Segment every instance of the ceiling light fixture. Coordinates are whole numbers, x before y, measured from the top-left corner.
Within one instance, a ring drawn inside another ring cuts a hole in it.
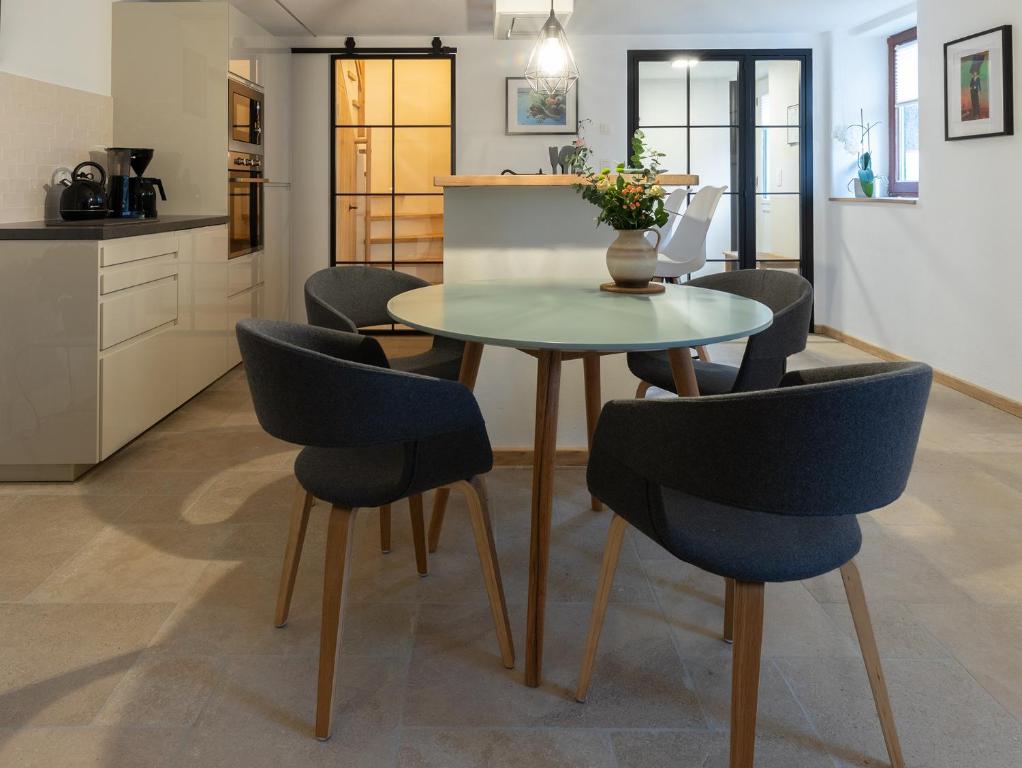
[[[554,10],[554,2],[551,0],[551,9],[549,17],[545,22],[530,56],[524,76],[534,91],[547,94],[566,94],[577,82],[579,74],[563,28],[557,19]]]
[[[688,59],[681,58],[672,60],[671,64],[674,69],[688,69],[695,68],[699,63],[699,59]]]

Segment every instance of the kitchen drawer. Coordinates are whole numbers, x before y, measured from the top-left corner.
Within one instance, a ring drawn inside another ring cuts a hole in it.
[[[178,320],[178,278],[174,275],[148,284],[124,290],[103,299],[100,305],[100,349],[104,350],[160,326]]]
[[[263,269],[263,252],[257,252],[232,259],[228,261],[228,296],[234,296],[257,285],[261,284],[264,280]]]
[[[175,334],[168,328],[126,344],[100,357],[100,458],[104,459],[174,410],[179,403],[177,388],[177,358],[175,354]]]
[[[154,257],[141,261],[132,262],[104,269],[100,275],[100,294],[105,295],[128,288],[153,282],[174,275],[178,275],[178,253],[173,253]]]
[[[100,266],[108,266],[146,259],[161,255],[177,253],[179,249],[179,236],[175,233],[166,235],[156,235],[126,238],[102,243],[100,247]]]
[[[227,365],[233,367],[241,362],[241,356],[237,341],[235,327],[241,319],[258,318],[262,316],[263,294],[263,287],[257,287],[228,298],[228,321],[229,333],[227,351]]]
[[[227,225],[220,225],[213,227],[206,227],[190,231],[193,244],[193,259],[196,263],[205,262],[223,263],[227,261],[229,246],[228,232]],[[186,234],[181,232],[182,237]]]

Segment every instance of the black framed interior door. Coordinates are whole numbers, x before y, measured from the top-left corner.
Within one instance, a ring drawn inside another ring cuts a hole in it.
[[[739,50],[634,50],[628,52],[628,141],[641,128],[651,146],[666,153],[665,165],[669,171],[699,174],[701,185],[727,186],[726,195],[717,211],[707,239],[707,265],[698,274],[742,268],[766,268],[794,270],[813,281],[812,53],[809,49]]]
[[[331,263],[335,265],[369,265],[403,271],[436,284],[443,281],[444,190],[434,185],[434,177],[455,172],[455,50],[449,49],[378,50],[354,48],[331,56]]]

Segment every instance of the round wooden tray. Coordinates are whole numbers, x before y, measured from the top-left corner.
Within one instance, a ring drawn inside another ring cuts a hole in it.
[[[651,282],[647,286],[639,288],[620,286],[613,282],[609,282],[600,285],[600,290],[613,293],[631,294],[640,295],[650,295],[664,293],[666,289],[664,284]]]

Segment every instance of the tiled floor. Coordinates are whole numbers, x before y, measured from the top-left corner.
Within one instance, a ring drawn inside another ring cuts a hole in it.
[[[655,546],[630,532],[622,557],[588,704],[572,700],[608,516],[589,512],[581,469],[558,470],[544,687],[534,691],[521,685],[530,473],[521,469],[498,469],[488,478],[496,535],[520,662],[514,672],[501,669],[463,502],[456,498],[428,579],[416,576],[405,505],[395,507],[394,552],[380,554],[375,513],[360,519],[338,690],[334,739],[323,744],[311,737],[326,509],[316,506],[289,627],[275,630],[271,620],[289,506],[293,449],[263,435],[255,423],[243,377],[237,370],[75,485],[0,485],[0,766],[85,766],[313,766],[461,768],[471,766],[646,768],[726,765],[730,651],[720,640],[723,583],[669,558]],[[909,492],[900,502],[863,520],[865,544],[860,559],[907,759],[918,768],[1018,768],[1022,757],[1022,421],[941,387],[935,387]],[[886,765],[886,756],[839,579],[834,576],[768,588],[757,765],[788,768]],[[795,363],[809,367],[865,359],[865,355],[835,342],[815,338]],[[734,360],[741,347],[727,344],[716,356]]]

